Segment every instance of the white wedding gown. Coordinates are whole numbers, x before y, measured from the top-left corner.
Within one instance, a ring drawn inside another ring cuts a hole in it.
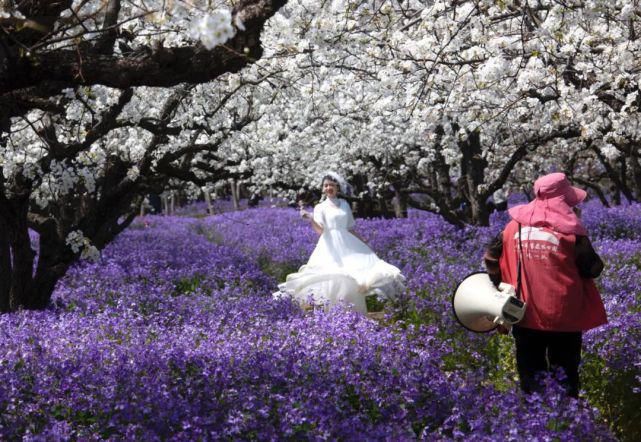
[[[384,298],[393,299],[404,287],[404,278],[398,268],[382,260],[364,243],[350,232],[354,224],[354,219],[348,203],[341,199],[328,199],[314,207],[313,220],[323,228],[323,232],[308,262],[295,273],[288,275],[285,282],[280,285],[276,296],[291,295],[303,305],[313,299],[314,304],[322,304],[329,306],[342,302],[349,304],[353,310],[366,313],[365,297],[374,294]]]

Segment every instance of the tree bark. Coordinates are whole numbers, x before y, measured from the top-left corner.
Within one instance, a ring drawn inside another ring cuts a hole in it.
[[[3,218],[0,215],[0,312],[6,312],[10,310],[10,293],[12,268],[11,263],[11,251],[8,230]]]
[[[214,215],[214,210],[212,202],[211,195],[208,189],[203,189],[203,193],[204,197],[207,207],[207,213],[210,215]]]
[[[394,193],[394,197],[392,201],[395,215],[396,218],[407,218],[407,196],[399,191],[399,190],[395,188]]]
[[[601,188],[596,184],[590,182],[576,177],[572,177],[572,180],[577,183],[583,185],[581,186],[587,187],[593,190],[599,199],[603,206],[609,208],[610,204],[607,199],[605,194]]]
[[[638,149],[635,144],[629,146],[630,152],[629,156],[631,165],[634,193],[635,202],[641,200],[641,166]]]
[[[230,181],[231,196],[232,200],[233,208],[234,211],[238,211],[240,209],[239,200],[239,189],[236,180],[232,179]]]
[[[608,161],[603,155],[600,151],[598,147],[592,146],[590,148],[594,153],[600,162],[604,167],[609,177],[613,183],[616,187],[617,191],[624,195],[629,202],[634,200],[632,192],[628,187],[625,182],[625,177],[620,176],[612,165]],[[622,171],[624,174],[625,167],[624,165],[621,165]],[[625,159],[623,162],[625,163]]]
[[[0,72],[0,95],[45,83],[55,84],[58,90],[75,86],[99,84],[116,88],[139,86],[167,87],[182,83],[203,83],[214,79],[225,73],[236,72],[253,60],[259,59],[262,54],[260,36],[265,22],[285,4],[287,0],[242,0],[236,3],[232,15],[243,23],[245,30],[239,32],[223,46],[208,50],[199,45],[189,47],[167,48],[162,47],[144,48],[127,56],[109,53],[114,41],[113,33],[106,32],[96,45],[80,44],[71,49],[65,48],[39,51],[31,45],[38,43],[38,35],[14,32],[9,36],[0,39],[8,41],[6,47],[14,51],[5,58],[6,65]],[[32,3],[45,5],[51,2],[56,7],[47,12],[49,19],[55,21],[66,7],[62,4],[72,2],[52,2],[40,0]],[[26,47],[32,49],[30,56],[20,56],[20,51]],[[24,14],[29,18],[38,11],[33,8]],[[14,44],[12,38],[21,44]]]
[[[34,295],[32,304],[27,308],[38,309],[43,309],[48,305],[58,280],[62,278],[76,258],[72,251],[62,238],[51,227],[40,233],[38,262],[34,279]]]
[[[9,309],[13,311],[21,307],[28,308],[35,303],[33,282],[34,262],[35,254],[31,247],[27,218],[29,202],[28,198],[21,197],[10,201],[10,213],[7,220],[12,262],[12,270],[10,274]]]
[[[479,131],[469,132],[467,140],[461,143],[461,150],[462,154],[461,165],[461,178],[464,180],[462,184],[461,189],[470,207],[471,212],[469,221],[474,224],[485,226],[489,225],[489,211],[486,204],[487,197],[486,192],[479,192],[479,186],[485,183],[485,169],[489,163],[482,157],[482,149]]]

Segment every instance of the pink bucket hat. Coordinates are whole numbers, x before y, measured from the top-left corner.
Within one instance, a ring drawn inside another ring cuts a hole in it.
[[[587,235],[587,231],[572,209],[586,198],[587,194],[584,190],[572,186],[564,173],[553,173],[541,177],[534,182],[535,199],[528,204],[516,206],[508,210],[509,214],[515,221],[527,226],[547,226],[559,232],[567,234]]]

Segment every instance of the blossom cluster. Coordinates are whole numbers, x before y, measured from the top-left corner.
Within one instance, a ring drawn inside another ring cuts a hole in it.
[[[196,20],[193,26],[190,30],[190,36],[195,39],[200,41],[206,49],[212,49],[219,45],[223,44],[234,36],[236,32],[232,24],[232,16],[230,11],[226,9],[219,9]]]

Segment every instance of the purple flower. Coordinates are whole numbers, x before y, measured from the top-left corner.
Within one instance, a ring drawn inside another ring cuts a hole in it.
[[[599,281],[611,323],[585,334],[584,399],[577,401],[566,397],[552,378],[541,395],[523,396],[516,386],[510,337],[472,334],[462,329],[452,318],[450,300],[452,291],[462,277],[480,268],[484,244],[503,227],[504,220],[495,216],[492,227],[457,230],[433,215],[412,211],[406,220],[357,220],[357,229],[380,257],[402,269],[409,288],[397,303],[386,305],[387,318],[380,323],[338,307],[328,312],[304,311],[289,301],[272,299],[271,294],[286,273],[305,263],[318,238],[293,209],[265,207],[201,218],[151,216],[134,224],[104,251],[99,263],[80,263],[57,285],[52,308],[43,312],[24,311],[0,316],[0,438],[35,440],[216,440],[220,439],[465,440],[614,440],[613,434],[603,422],[611,422],[613,431],[634,431],[640,384],[638,286],[641,250],[638,235],[618,220],[638,214],[638,205],[608,210],[588,205],[584,210],[585,223],[594,234],[594,244],[609,265]],[[620,223],[614,235],[608,216]]]

